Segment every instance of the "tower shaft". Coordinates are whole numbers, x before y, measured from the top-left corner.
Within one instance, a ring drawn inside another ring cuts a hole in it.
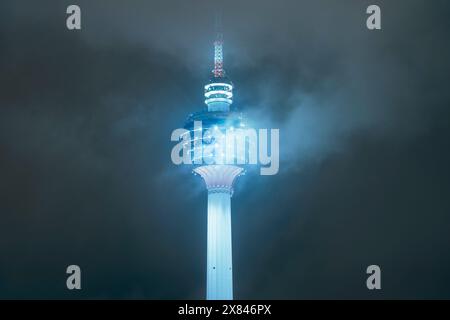
[[[207,224],[208,228],[207,235],[207,300],[233,300],[232,255],[231,222],[231,195],[227,192],[208,192],[208,207]]]
[[[208,190],[207,255],[207,300],[233,300],[232,256],[231,219],[231,198],[233,190],[232,187],[235,178],[241,174],[243,169],[236,166],[228,165],[207,165],[193,169],[197,174],[201,175],[204,180]]]

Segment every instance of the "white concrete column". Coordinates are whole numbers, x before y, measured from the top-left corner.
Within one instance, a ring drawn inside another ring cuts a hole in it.
[[[232,187],[235,178],[243,172],[242,168],[236,166],[226,165],[210,165],[198,167],[193,171],[202,176],[206,184],[208,191],[208,213],[207,217],[208,221],[207,242],[207,300],[233,300],[232,254],[231,212],[231,198],[233,190]]]

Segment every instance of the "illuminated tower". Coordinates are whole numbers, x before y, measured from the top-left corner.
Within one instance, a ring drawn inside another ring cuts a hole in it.
[[[209,164],[208,159],[218,158],[217,149],[209,153],[205,151],[207,147],[224,143],[216,138],[209,138],[207,134],[200,139],[192,139],[201,141],[191,141],[191,151],[194,156],[195,148],[201,148],[200,159],[191,156],[196,165],[193,172],[203,178],[208,192],[207,217],[207,282],[206,299],[211,300],[233,300],[232,238],[231,227],[231,199],[233,192],[233,183],[238,176],[244,173],[243,168],[235,165],[213,163]],[[222,34],[218,32],[214,45],[214,67],[210,81],[204,88],[205,103],[208,109],[189,115],[186,127],[190,132],[196,131],[194,122],[201,121],[203,132],[210,130],[224,130],[241,126],[241,115],[230,108],[233,101],[233,86],[226,76],[223,66],[223,39]]]

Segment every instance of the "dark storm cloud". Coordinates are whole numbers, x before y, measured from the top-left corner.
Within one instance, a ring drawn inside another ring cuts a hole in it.
[[[448,139],[449,135],[448,46],[448,5],[442,1],[381,1],[383,30],[370,33],[365,27],[365,8],[372,3],[361,1],[264,1],[228,1],[223,7],[225,38],[225,67],[237,87],[235,104],[258,126],[281,128],[281,173],[270,177],[248,175],[239,181],[233,201],[233,230],[236,298],[450,297],[450,280],[445,271],[450,267],[447,227],[450,222],[448,193],[450,185]],[[0,13],[0,108],[0,190],[1,198],[0,251],[4,257],[0,266],[0,297],[191,298],[204,297],[206,245],[206,196],[201,182],[190,175],[188,168],[177,168],[170,163],[170,132],[181,125],[187,113],[202,109],[202,86],[211,68],[213,1],[80,1],[84,28],[77,33],[65,30],[65,8],[69,3],[51,1],[2,3]],[[79,293],[65,291],[65,266],[78,263],[83,271],[83,290]],[[370,264],[380,264],[383,272],[383,291],[376,294],[365,289],[365,268]]]

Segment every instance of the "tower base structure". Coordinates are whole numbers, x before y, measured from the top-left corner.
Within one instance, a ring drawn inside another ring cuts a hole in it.
[[[200,175],[204,180],[208,191],[207,242],[207,300],[233,300],[232,254],[231,217],[231,198],[233,191],[233,183],[236,178],[243,173],[243,169],[239,167],[231,165],[206,165],[194,169],[194,172]]]

